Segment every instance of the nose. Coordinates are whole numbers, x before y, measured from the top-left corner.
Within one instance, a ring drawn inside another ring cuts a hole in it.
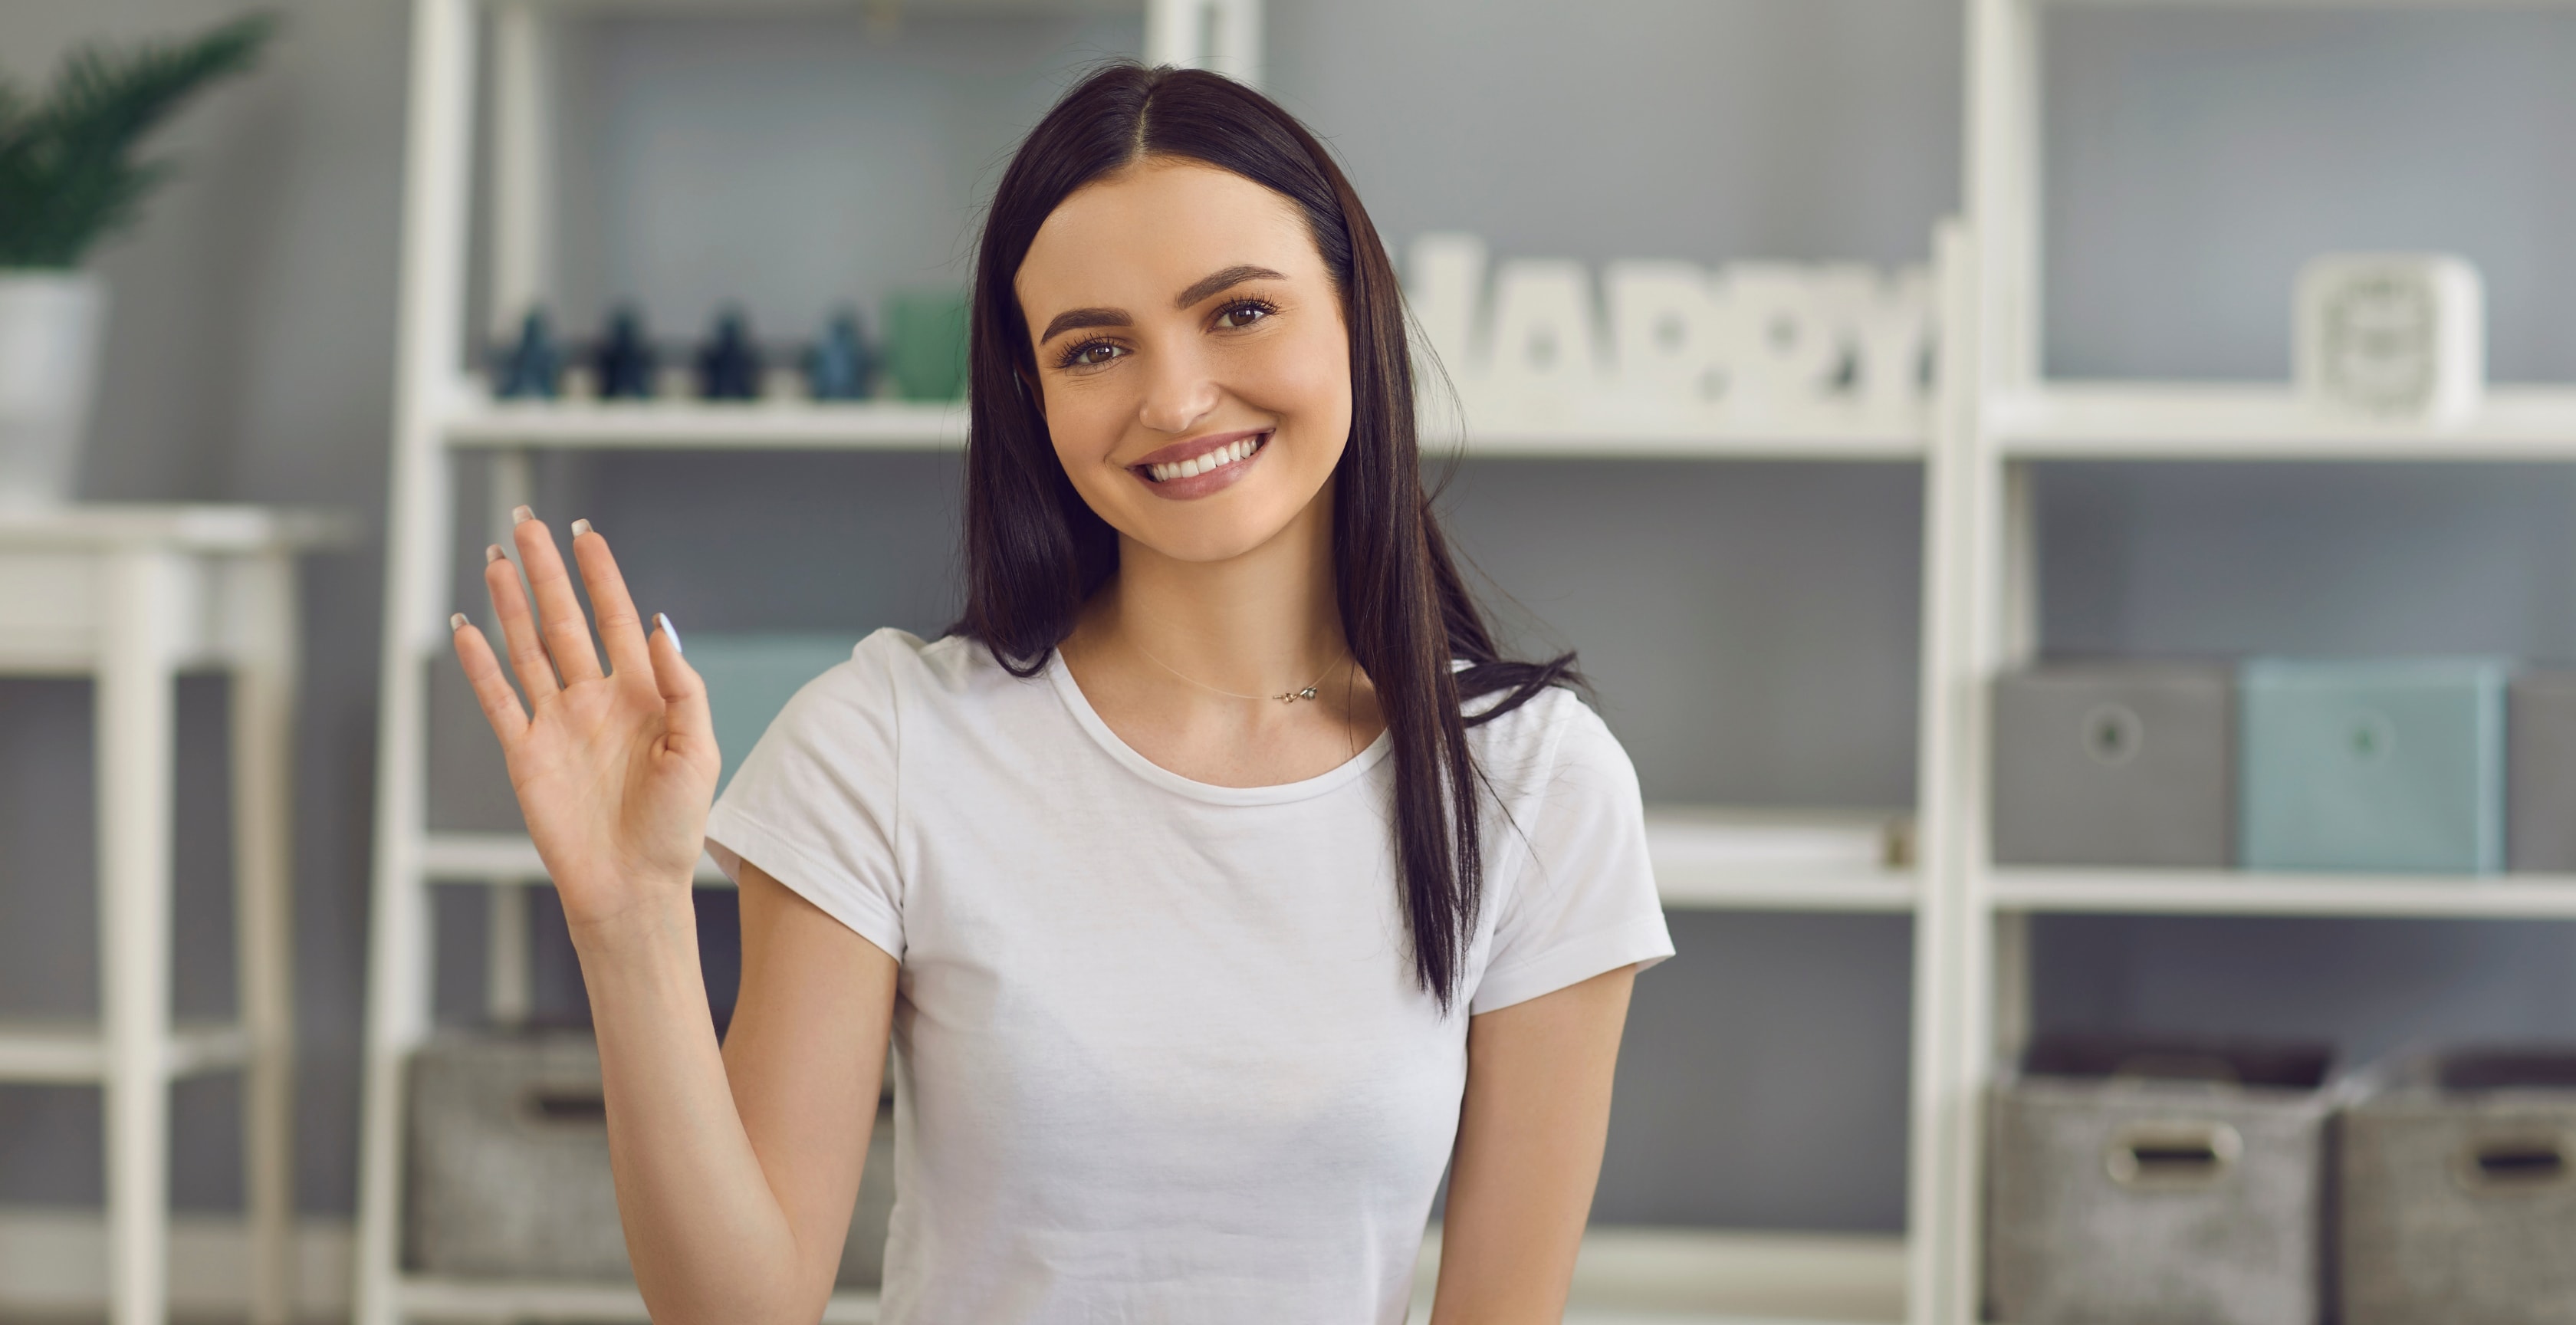
[[[1167,351],[1149,356],[1150,365],[1137,419],[1143,426],[1158,432],[1182,434],[1209,416],[1218,406],[1221,393],[1199,355],[1188,350]]]

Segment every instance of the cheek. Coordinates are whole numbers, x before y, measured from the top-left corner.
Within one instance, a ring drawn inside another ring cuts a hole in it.
[[[1283,340],[1275,353],[1264,355],[1248,366],[1241,388],[1254,405],[1282,415],[1303,447],[1323,443],[1323,451],[1335,456],[1346,437],[1352,408],[1348,343],[1337,324],[1301,331],[1294,340]]]
[[[1056,453],[1070,471],[1076,473],[1096,467],[1116,449],[1134,415],[1134,404],[1112,391],[1096,389],[1101,383],[1068,384],[1058,381],[1045,387],[1044,422]]]

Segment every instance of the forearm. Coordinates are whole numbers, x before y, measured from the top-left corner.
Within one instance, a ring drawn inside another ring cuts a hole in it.
[[[693,910],[684,892],[673,903],[639,908],[574,933],[599,1042],[612,1164],[620,1214],[637,1280],[655,1321],[680,1323],[784,1321],[815,1314],[798,1310],[795,1239],[780,1202],[768,1183],[729,1088],[699,967]]]

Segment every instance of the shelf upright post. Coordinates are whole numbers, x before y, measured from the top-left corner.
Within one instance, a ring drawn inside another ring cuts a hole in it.
[[[402,1207],[402,1088],[405,1057],[429,1030],[431,914],[421,864],[425,815],[425,698],[422,661],[441,641],[452,506],[441,416],[457,392],[457,359],[465,339],[463,296],[467,269],[477,16],[474,0],[414,0],[393,450],[388,506],[387,597],[383,650],[358,1231],[354,1282],[357,1325],[395,1325],[400,1319],[398,1248]]]
[[[2027,932],[2019,920],[1998,923],[1989,870],[1990,679],[2036,644],[2036,592],[2033,505],[2026,477],[2012,474],[1994,430],[1998,398],[2027,394],[2041,379],[2040,0],[1968,0],[1964,182],[1974,274],[1958,328],[1960,394],[1956,404],[1953,610],[1957,629],[1941,667],[1954,720],[1948,850],[1941,872],[1948,916],[1945,1051],[1944,1167],[1942,1300],[1932,1316],[1943,1325],[1971,1325],[1982,1315],[1982,1185],[1985,1096],[2003,1036],[2017,1039],[2027,1030]]]
[[[1255,87],[1261,86],[1262,0],[1147,0],[1145,51],[1147,64],[1209,69]]]
[[[547,880],[514,878],[492,880],[484,889],[486,970],[485,1009],[488,1017],[496,1026],[524,1026],[533,1008],[531,887]],[[487,467],[487,515],[489,540],[507,551],[512,547],[513,510],[534,503],[534,461],[528,450],[515,448],[493,452]],[[499,626],[485,600],[479,613],[490,620],[495,639]],[[522,572],[522,592],[528,592]]]
[[[1914,917],[1909,1129],[1907,1319],[1910,1325],[1947,1325],[1951,1320],[1952,1239],[1963,1199],[1953,1140],[1953,1116],[1962,1087],[1950,1075],[1960,1056],[1949,1043],[1959,1020],[1954,1004],[1962,985],[1956,876],[1961,733],[1955,693],[1962,642],[1960,599],[1964,580],[1966,449],[1962,444],[1975,348],[1969,329],[1973,308],[1975,247],[1963,223],[1950,219],[1935,229],[1934,270],[1940,332],[1934,398],[1928,412],[1923,475],[1924,513],[1917,739],[1917,902]]]
[[[551,6],[536,0],[503,0],[493,15],[490,237],[490,298],[484,321],[495,337],[515,337],[520,319],[532,309],[551,306],[555,294],[554,209],[555,154],[553,81],[555,21]]]

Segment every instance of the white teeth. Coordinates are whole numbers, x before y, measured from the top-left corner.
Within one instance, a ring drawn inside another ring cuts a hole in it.
[[[1188,460],[1146,466],[1150,475],[1157,483],[1190,477],[1249,458],[1259,447],[1263,439],[1257,436],[1244,438]]]

